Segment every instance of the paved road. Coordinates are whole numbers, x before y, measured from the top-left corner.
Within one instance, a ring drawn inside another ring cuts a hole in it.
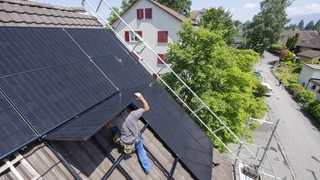
[[[262,62],[255,65],[256,70],[261,72],[263,78],[263,82],[269,83],[273,88],[274,95],[266,98],[266,102],[269,109],[268,118],[275,123],[277,119],[281,119],[276,131],[276,136],[279,143],[273,140],[271,146],[271,151],[269,151],[270,156],[276,175],[282,179],[314,180],[320,180],[320,130],[314,122],[314,121],[308,119],[301,110],[300,106],[293,100],[290,94],[282,87],[278,86],[278,82],[272,73],[272,64],[278,58],[268,53],[264,53]],[[265,125],[258,128],[255,135],[255,144],[266,140],[268,136],[266,134],[270,133],[270,128]]]

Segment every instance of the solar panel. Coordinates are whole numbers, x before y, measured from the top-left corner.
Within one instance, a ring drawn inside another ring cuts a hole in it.
[[[210,179],[212,168],[212,155],[213,145],[211,141],[176,102],[152,77],[129,53],[115,36],[106,29],[71,29],[49,28],[0,28],[0,48],[1,52],[0,57],[0,86],[10,99],[19,109],[31,125],[42,135],[46,135],[46,139],[65,140],[87,140],[122,109],[132,102],[138,107],[142,105],[132,96],[136,92],[142,92],[152,109],[142,116],[149,121],[151,127],[180,158],[190,171],[199,179]],[[7,150],[19,147],[36,137],[13,110],[9,108],[8,112],[1,113],[0,117],[9,116],[21,125],[15,127],[10,123],[3,126],[8,130],[13,130],[13,134],[8,133],[1,137],[1,153],[6,154]],[[16,146],[12,145],[2,149],[2,145],[6,139],[16,139]],[[27,136],[22,140],[17,140],[21,136]],[[1,123],[7,123],[1,119]]]
[[[36,135],[28,126],[16,112],[9,104],[4,97],[0,94],[0,149],[0,159],[2,159],[9,154],[20,148],[21,148],[31,141],[37,137]]]
[[[37,28],[15,27],[7,28],[9,27],[0,27],[0,65],[0,77],[17,73],[32,71],[39,69],[80,61],[89,61],[88,57],[84,54],[63,29],[51,28]]]
[[[4,90],[11,99],[18,107],[34,127],[42,134],[71,118],[101,101],[116,92],[117,90],[96,68],[92,63],[88,61],[60,66],[32,72],[20,74],[0,79],[0,83]]]
[[[104,28],[102,29],[82,29],[77,28],[73,29],[66,29],[66,30],[70,35],[85,51],[91,58],[103,57],[104,56],[125,52],[126,50],[123,46],[123,44],[117,40],[116,36],[110,31]]]

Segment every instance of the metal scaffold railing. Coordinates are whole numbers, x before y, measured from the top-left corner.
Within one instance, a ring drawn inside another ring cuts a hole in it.
[[[93,0],[83,0],[82,4],[87,11],[88,11],[94,16],[101,22],[105,23],[106,25],[125,46],[132,53],[137,57],[147,70],[157,76],[158,80],[165,85],[168,90],[178,99],[187,110],[191,112],[191,113],[210,134],[230,153],[234,160],[233,162],[237,162],[242,159],[240,159],[240,153],[241,149],[245,149],[249,154],[249,159],[253,159],[257,160],[256,154],[249,148],[246,142],[241,139],[219,118],[209,107],[188,85],[171,69],[170,65],[165,62],[135,30],[131,28],[127,22],[114,10],[106,0],[101,0],[97,1]],[[106,18],[101,15],[106,13],[101,11],[102,8],[106,8],[112,12],[117,16],[119,22],[123,23],[126,28],[138,39],[133,46],[129,45],[114,29],[108,22]],[[220,124],[221,126],[215,130],[213,130],[202,120],[198,114],[200,112],[204,110],[207,110]],[[238,145],[239,143],[241,147],[234,151],[217,136],[217,132],[222,131],[220,130],[224,130],[230,134]],[[174,75],[177,80],[181,85],[180,88],[176,89],[176,90],[169,86],[168,84],[159,74],[164,68]],[[162,62],[163,66],[160,70],[156,71],[147,61],[147,58],[143,56],[143,51],[147,51],[151,52],[151,54]],[[182,89],[186,89],[197,101],[196,103],[198,108],[195,110],[192,109],[190,104],[187,104],[179,94]]]

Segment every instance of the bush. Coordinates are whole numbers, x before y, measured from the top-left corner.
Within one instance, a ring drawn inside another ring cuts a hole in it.
[[[284,48],[284,44],[278,43],[280,44],[272,44],[271,47],[267,50],[270,52],[276,55],[280,55],[280,51]]]
[[[298,92],[296,96],[297,100],[300,102],[305,103],[303,104],[310,102],[311,102],[316,100],[316,96],[313,92],[304,90],[302,90]]]
[[[299,90],[300,91],[304,89],[305,88],[301,85],[297,83],[291,83],[288,85],[288,89],[290,92],[294,90]]]
[[[254,95],[256,97],[263,97],[266,93],[268,90],[268,88],[260,83],[259,83],[255,90]]]
[[[320,102],[317,100],[310,102],[304,106],[304,109],[308,112],[319,122],[320,122]]]

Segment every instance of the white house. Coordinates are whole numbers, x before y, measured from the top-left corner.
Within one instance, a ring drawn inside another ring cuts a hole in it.
[[[164,55],[168,49],[168,44],[179,39],[176,32],[181,30],[181,22],[185,21],[187,18],[173,10],[152,0],[139,0],[134,4],[126,11],[120,17],[151,47],[158,56],[165,60]],[[139,39],[135,35],[125,24],[118,19],[111,25],[114,29],[120,36],[133,50],[135,52],[141,56],[145,62],[149,64],[152,67],[153,71],[143,63],[142,63],[148,71],[152,74],[155,72],[159,74],[163,73],[168,72],[168,70],[160,59],[149,49],[142,44],[144,43],[139,43]]]
[[[320,65],[310,64],[304,64],[304,65],[300,74],[298,78],[298,83],[302,85],[305,89],[314,92],[316,95],[318,100],[320,100]]]
[[[204,8],[200,10],[195,10],[190,12],[190,18],[192,21],[193,25],[197,26],[198,25],[200,21],[204,14],[205,15],[207,13],[207,9]]]

